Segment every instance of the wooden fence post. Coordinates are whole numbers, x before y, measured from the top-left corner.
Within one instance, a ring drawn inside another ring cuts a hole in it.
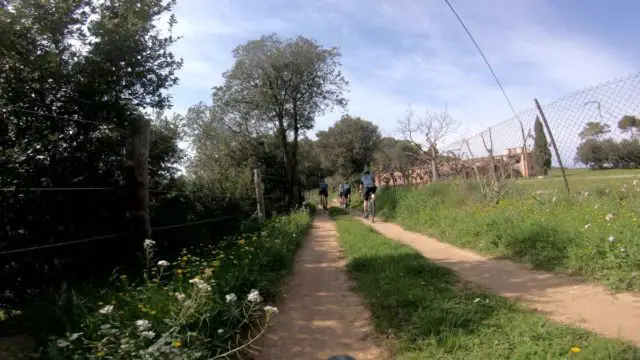
[[[537,99],[535,97],[534,101],[541,118],[545,126],[550,138],[551,143],[558,161],[560,167],[566,190],[569,195],[570,192],[570,188],[560,154],[559,152],[551,130],[547,121],[545,114],[542,109]]]
[[[264,194],[261,176],[259,169],[254,169],[254,182],[256,194],[257,204],[257,214],[260,221],[263,221],[266,213],[265,209],[264,198]]]
[[[149,187],[148,164],[150,136],[150,121],[141,115],[134,115],[128,123],[128,136],[126,144],[125,179],[127,210],[126,214],[128,222],[128,228],[129,236],[131,241],[130,245],[134,248],[141,248],[144,240],[150,238],[149,195]]]

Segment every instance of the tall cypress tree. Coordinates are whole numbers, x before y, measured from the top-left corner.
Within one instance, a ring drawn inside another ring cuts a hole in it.
[[[534,125],[534,130],[535,134],[533,154],[533,160],[537,167],[543,171],[544,175],[547,175],[551,167],[551,162],[552,156],[546,136],[542,123],[537,116]]]

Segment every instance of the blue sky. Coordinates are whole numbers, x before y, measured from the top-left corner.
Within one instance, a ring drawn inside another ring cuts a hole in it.
[[[485,65],[443,0],[390,1],[374,0],[320,0],[304,1],[282,0],[180,0],[174,10],[179,21],[175,33],[184,37],[172,49],[186,62],[179,74],[181,81],[171,92],[174,98],[174,111],[181,112],[199,101],[210,102],[211,88],[222,81],[221,73],[232,65],[231,50],[237,45],[273,31],[287,37],[301,34],[315,39],[325,46],[339,46],[343,55],[343,70],[350,83],[348,112],[376,123],[385,135],[395,135],[398,119],[402,118],[409,104],[417,112],[445,108],[463,126],[449,140],[455,140],[464,134],[472,134],[513,116]],[[634,38],[640,31],[637,15],[640,11],[640,3],[626,0],[450,0],[453,5],[471,30],[493,66],[517,110],[532,106],[534,97],[545,103],[571,92],[640,70],[640,51]],[[316,129],[325,129],[339,119],[341,112],[335,111],[317,119]]]

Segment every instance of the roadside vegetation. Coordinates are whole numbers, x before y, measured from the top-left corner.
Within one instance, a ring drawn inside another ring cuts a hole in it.
[[[377,233],[368,226],[344,214],[342,210],[333,207],[332,212],[336,217],[340,241],[348,261],[348,269],[355,283],[356,290],[362,295],[367,306],[372,313],[374,325],[381,337],[385,338],[394,352],[394,359],[404,360],[413,359],[463,359],[467,360],[502,359],[640,359],[640,352],[630,344],[615,340],[604,339],[584,330],[554,323],[504,298],[486,293],[458,279],[452,271],[432,263],[411,248],[399,244]]]
[[[567,196],[562,189],[562,181],[552,184],[550,180],[525,180],[516,185],[509,194],[497,204],[489,204],[482,199],[476,186],[472,183],[431,184],[425,187],[407,187],[387,188],[379,192],[376,200],[378,216],[397,223],[408,229],[430,235],[447,242],[494,256],[500,256],[528,263],[540,269],[555,270],[600,281],[615,289],[640,290],[640,277],[638,273],[640,262],[640,245],[636,240],[640,222],[640,213],[637,205],[640,199],[640,180],[631,178],[616,179],[610,183],[600,180],[594,184],[590,178],[582,187],[575,177],[572,181],[574,188],[571,196]]]

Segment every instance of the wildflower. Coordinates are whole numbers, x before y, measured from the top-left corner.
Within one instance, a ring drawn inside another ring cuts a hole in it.
[[[105,325],[101,325],[100,328],[102,330],[107,330],[111,328],[111,325],[109,324],[103,324]]]
[[[243,239],[242,239],[237,242],[241,245],[244,245],[245,244],[245,240]]]
[[[633,183],[633,185],[638,185],[639,181],[638,180],[634,180]]]
[[[615,216],[611,213],[610,213],[606,215],[605,218],[608,221],[612,220],[614,217]]]
[[[184,272],[180,269],[178,269],[177,271],[176,269],[176,274],[179,275],[180,275]]]
[[[168,261],[162,260],[161,260],[156,264],[160,267],[168,267],[170,265]]]
[[[135,323],[138,328],[138,331],[143,332],[150,329],[151,328],[151,324],[148,320],[142,319],[141,320],[137,320]]]
[[[182,302],[185,298],[186,296],[184,294],[180,293],[174,293],[174,295],[177,299],[178,301]]]
[[[105,353],[102,351],[101,351],[97,353],[96,356],[96,357],[101,358],[105,356]]]
[[[237,296],[234,293],[230,293],[225,296],[226,300],[227,303],[231,302],[235,302],[237,300]]]
[[[556,197],[555,196],[552,198],[552,202],[555,202],[556,201]]]
[[[109,314],[113,311],[114,307],[113,305],[107,305],[105,306],[99,310],[99,313],[104,315]]]
[[[613,242],[615,241],[615,237],[613,236],[609,236],[608,239],[609,242]]]
[[[153,339],[155,337],[155,333],[152,331],[144,331],[141,333],[141,337],[147,339]]]
[[[198,288],[205,291],[210,291],[212,287],[202,280],[197,278],[195,278],[190,280],[189,279],[189,283],[193,284]]]
[[[582,350],[578,347],[571,347],[570,350],[571,353],[580,353]]]
[[[476,298],[474,301],[474,303],[480,302],[482,300],[480,298]]]
[[[70,342],[67,341],[62,339],[58,339],[60,340],[57,340],[56,345],[57,346],[61,348],[64,348],[70,345]]]
[[[275,313],[277,314],[279,313],[277,308],[272,306],[266,306],[264,309],[268,315],[269,314]]]
[[[248,293],[247,299],[252,302],[260,302],[262,299],[257,289],[252,289],[249,294]]]
[[[70,340],[68,341],[73,341],[80,337],[80,336],[84,334],[82,332],[78,333],[74,333],[70,335],[68,339]]]
[[[624,247],[621,247],[620,250],[623,254],[626,250]]]
[[[180,348],[182,346],[182,342],[179,340],[174,340],[172,343],[173,347],[178,348]]]
[[[186,263],[188,259],[188,258],[187,256],[183,256],[181,260],[183,263]]]
[[[156,242],[150,239],[145,239],[143,245],[144,249],[148,251],[152,249],[155,246]]]
[[[591,223],[589,223],[585,225],[584,228],[585,229],[589,228],[591,225]]]
[[[220,334],[224,333],[224,329],[218,329],[217,333]]]

